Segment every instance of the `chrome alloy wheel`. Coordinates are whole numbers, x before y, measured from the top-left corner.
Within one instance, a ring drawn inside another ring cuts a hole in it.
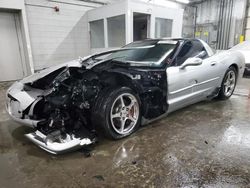
[[[123,135],[128,133],[134,128],[138,121],[139,117],[139,105],[137,100],[136,97],[129,93],[123,93],[116,98],[112,105],[110,113],[110,119],[112,127],[117,133]]]
[[[224,91],[225,96],[229,97],[230,96],[231,96],[234,90],[236,83],[236,76],[235,72],[231,70],[231,71],[228,72],[226,76],[226,79],[224,81],[224,85],[223,83],[224,89],[223,87]]]

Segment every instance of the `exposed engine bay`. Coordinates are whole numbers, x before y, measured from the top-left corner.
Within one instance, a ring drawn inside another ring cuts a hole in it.
[[[102,93],[108,88],[119,86],[128,86],[136,91],[140,96],[142,104],[142,116],[146,119],[151,119],[159,116],[167,111],[166,96],[167,87],[166,78],[166,74],[164,70],[155,69],[150,69],[141,66],[137,67],[131,67],[126,64],[122,64],[114,60],[110,60],[91,69],[86,69],[83,63],[83,67],[75,67],[65,66],[35,81],[25,83],[22,90],[28,92],[33,89],[42,90],[43,94],[38,96],[34,102],[22,111],[22,119],[30,119],[37,122],[35,128],[37,132],[26,136],[34,142],[34,138],[41,137],[46,146],[49,143],[63,143],[77,139],[81,142],[84,139],[88,139],[85,145],[95,142],[97,139],[96,127],[99,123],[93,123],[93,114],[97,112],[94,110],[98,97],[102,97]],[[59,153],[59,151],[51,151],[46,147],[42,148],[52,153]]]
[[[61,134],[70,134],[79,135],[81,133],[86,131],[81,129],[88,129],[92,132],[91,127],[81,126],[82,125],[89,125],[87,117],[90,112],[90,104],[92,104],[97,96],[100,88],[94,75],[84,74],[79,68],[69,67],[65,67],[55,78],[47,87],[47,81],[46,77],[31,84],[27,84],[28,86],[33,87],[39,89],[44,89],[49,90],[48,94],[40,98],[33,110],[33,114],[32,119],[38,120],[45,119],[44,121],[40,121],[37,125],[37,129],[43,133],[47,135],[52,133],[55,131],[60,131]]]

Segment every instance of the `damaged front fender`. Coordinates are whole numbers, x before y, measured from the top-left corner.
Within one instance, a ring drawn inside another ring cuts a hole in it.
[[[20,82],[16,82],[8,89],[7,93],[7,97],[8,95],[9,100],[14,101],[18,101],[19,105],[18,108],[19,108],[18,110],[22,111],[26,109],[29,106],[36,100],[38,96],[42,95],[45,92],[42,90],[32,88],[32,90],[25,90],[24,85],[24,84]]]

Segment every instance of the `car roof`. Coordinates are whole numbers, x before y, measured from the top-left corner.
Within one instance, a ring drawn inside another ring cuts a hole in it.
[[[156,43],[160,41],[168,41],[169,40],[182,42],[189,41],[196,41],[194,40],[198,41],[200,39],[190,38],[159,38],[151,39],[153,38],[148,38],[143,40],[137,41],[133,41],[136,42],[151,41]]]

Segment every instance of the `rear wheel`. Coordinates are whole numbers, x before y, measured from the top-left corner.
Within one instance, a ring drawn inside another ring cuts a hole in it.
[[[222,82],[220,91],[218,97],[220,99],[226,99],[230,98],[234,91],[236,85],[237,77],[237,72],[235,68],[231,66],[231,67],[227,68],[229,69],[227,70]]]
[[[96,126],[100,126],[104,132],[107,137],[114,139],[119,139],[131,135],[139,127],[141,118],[140,107],[140,101],[138,96],[129,88],[125,87],[120,87],[122,88],[111,89],[104,95],[99,96],[103,99],[101,104],[99,104],[101,108],[94,113],[100,118],[96,119],[94,115],[94,121]]]

